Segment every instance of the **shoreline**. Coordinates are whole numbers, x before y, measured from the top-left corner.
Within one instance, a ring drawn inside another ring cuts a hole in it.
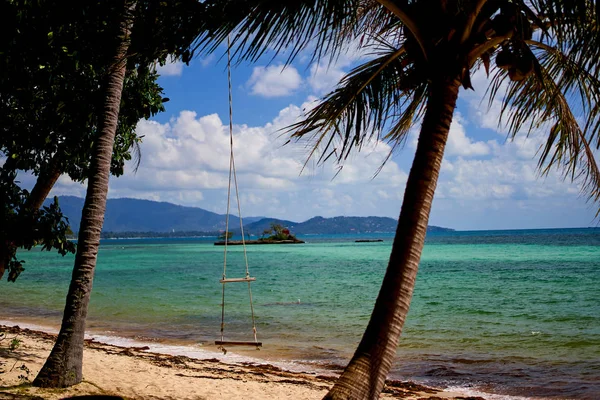
[[[130,340],[127,346],[108,344],[101,341],[109,336],[93,335],[86,339],[84,353],[84,382],[67,389],[43,389],[31,387],[30,383],[35,377],[50,351],[56,336],[52,333],[15,326],[0,325],[0,331],[7,333],[8,340],[16,336],[20,341],[19,346],[10,352],[7,342],[0,342],[0,351],[2,362],[0,369],[5,371],[0,376],[0,392],[24,396],[40,396],[45,399],[55,399],[78,395],[91,394],[118,395],[134,399],[155,398],[191,398],[224,399],[243,398],[267,399],[294,398],[321,399],[338,376],[333,370],[328,374],[324,371],[292,371],[270,362],[254,361],[244,361],[240,356],[226,360],[211,356],[211,352],[203,350],[199,358],[156,351],[151,344]],[[469,397],[465,394],[403,381],[387,381],[382,398],[426,399],[431,398],[454,399],[484,399],[480,397]]]
[[[197,341],[148,335],[141,332],[125,331],[105,326],[98,326],[96,321],[88,321],[85,335],[85,339],[119,347],[149,347],[150,351],[173,356],[186,356],[199,359],[207,358],[216,359],[224,363],[246,363],[269,364],[293,372],[302,372],[335,375],[343,370],[344,365],[331,363],[321,364],[298,358],[296,354],[282,353],[277,344],[271,343],[267,348],[263,348],[259,351],[252,347],[229,347],[226,355],[215,345],[213,340],[205,341]],[[59,333],[60,323],[52,323],[49,319],[42,317],[28,317],[20,316],[11,318],[0,318],[0,328],[17,326],[21,328],[55,335]],[[424,382],[420,384],[429,385]]]

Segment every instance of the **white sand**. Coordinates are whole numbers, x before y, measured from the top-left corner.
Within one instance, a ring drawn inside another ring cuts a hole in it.
[[[214,359],[201,360],[180,356],[152,353],[136,348],[121,347],[88,341],[84,353],[84,382],[67,389],[41,389],[32,387],[29,382],[33,380],[49,353],[53,344],[54,336],[43,332],[4,327],[0,327],[0,331],[6,332],[8,337],[17,337],[21,342],[18,348],[12,351],[8,349],[9,339],[0,342],[0,383],[0,399],[6,393],[41,397],[45,399],[59,399],[71,396],[89,394],[119,395],[127,398],[142,399],[321,399],[333,383],[333,378],[306,373],[290,372],[268,365],[226,364]],[[389,385],[381,398],[396,398],[415,399],[435,397],[440,398],[460,398],[460,394],[431,389],[409,383]]]

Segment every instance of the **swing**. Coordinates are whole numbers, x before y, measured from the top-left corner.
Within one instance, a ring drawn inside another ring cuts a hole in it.
[[[221,340],[216,340],[215,344],[226,354],[225,346],[254,346],[258,349],[262,346],[262,342],[258,342],[251,288],[251,283],[257,279],[250,276],[241,210],[237,180],[233,149],[233,133],[232,110],[232,97],[230,47],[229,36],[228,38],[228,48],[227,52],[228,60],[227,66],[228,78],[229,102],[229,127],[230,149],[230,159],[229,178],[227,200],[226,225],[224,248],[224,260],[222,277],[220,281],[222,288],[221,317],[220,336]],[[228,283],[247,282],[252,322],[252,328],[254,341],[235,341],[225,340],[224,332],[225,324],[225,288]],[[227,252],[229,227],[230,205],[232,176],[234,181],[236,195],[242,240],[243,251],[245,263],[245,276],[240,278],[227,278]]]

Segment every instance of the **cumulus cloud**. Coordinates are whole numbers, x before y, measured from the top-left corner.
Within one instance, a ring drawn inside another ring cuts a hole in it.
[[[183,62],[171,59],[166,62],[166,65],[157,65],[156,68],[157,72],[162,76],[181,76],[183,72],[183,68],[185,64]]]
[[[579,191],[577,184],[563,179],[562,171],[555,169],[551,170],[548,175],[542,176],[537,167],[539,151],[546,141],[548,129],[544,127],[529,132],[524,130],[511,139],[507,137],[507,127],[500,117],[502,106],[500,100],[496,99],[490,105],[485,97],[486,88],[489,82],[484,70],[479,70],[473,77],[474,91],[464,91],[467,108],[467,113],[470,117],[470,126],[487,128],[499,134],[503,139],[491,140],[486,143],[488,157],[482,160],[468,160],[469,154],[454,154],[462,157],[451,162],[451,167],[445,171],[447,177],[453,177],[452,185],[459,187],[465,182],[475,183],[482,187],[489,183],[501,186],[493,187],[488,185],[484,192],[489,194],[488,199],[504,196],[515,199],[551,197],[558,198],[574,197]],[[481,191],[477,194],[465,186],[462,191],[469,194],[470,198],[481,197]],[[507,88],[505,86],[500,88],[500,93]],[[456,134],[454,141],[462,136]],[[460,116],[461,125],[464,119]]]
[[[307,79],[309,85],[313,92],[319,95],[325,94],[333,90],[338,83],[344,76],[345,72],[339,64],[335,65],[329,65],[324,62],[312,64],[310,68],[310,74]]]
[[[466,127],[469,122],[463,117],[461,113],[457,111],[454,115],[453,120],[451,124],[445,151],[445,159],[452,158],[459,156],[464,157],[475,157],[486,156],[491,153],[491,147],[498,143],[491,141],[489,142],[477,141],[468,136]],[[416,124],[409,134],[409,141],[411,148],[416,149],[418,142],[418,136],[420,132],[420,124]]]
[[[537,150],[544,140],[543,135],[533,135],[529,137],[521,136],[501,144],[496,141],[491,141],[487,143],[488,156],[483,158],[472,158],[467,154],[452,158],[446,158],[443,163],[438,193],[442,196],[472,200],[512,199],[525,199],[533,197],[557,197],[571,196],[578,191],[576,183],[564,180],[559,170],[551,170],[547,176],[542,177],[537,167]]]
[[[343,215],[387,215],[384,204],[398,198],[403,192],[407,175],[394,161],[389,161],[376,178],[372,178],[391,149],[387,144],[375,142],[365,145],[362,152],[349,157],[340,174],[334,162],[316,166],[313,161],[304,166],[308,152],[307,144],[292,142],[286,145],[287,137],[281,137],[279,130],[296,120],[304,107],[310,107],[309,103],[299,106],[291,105],[281,110],[272,121],[262,126],[234,125],[234,141],[235,161],[244,215],[265,215],[302,221],[316,215],[330,216]],[[153,121],[139,121],[138,134],[145,136],[141,145],[142,161],[136,174],[129,169],[123,177],[111,179],[109,196],[144,198],[200,207],[224,214],[229,170],[229,143],[228,128],[216,114],[200,116],[192,111],[184,111],[164,124]],[[74,192],[75,187],[59,184],[56,188],[56,193]],[[389,207],[392,215],[396,214],[399,205],[398,201]]]
[[[199,60],[202,67],[207,67],[210,65],[215,63],[216,61],[216,57],[215,53],[212,53],[207,56],[203,57]]]
[[[365,43],[361,44],[359,40],[347,45],[346,51],[341,52],[333,61],[326,58],[314,63],[310,66],[309,73],[307,81],[313,93],[318,96],[324,95],[330,92],[336,87],[339,82],[349,71],[353,67],[359,62],[371,57],[370,50]]]
[[[267,97],[280,97],[289,95],[299,88],[302,82],[302,78],[296,69],[292,65],[286,66],[279,64],[280,65],[262,66],[254,67],[252,74],[247,84],[251,89],[251,94]]]
[[[482,156],[490,153],[489,145],[480,141],[474,141],[466,135],[465,124],[466,122],[460,113],[456,112],[451,125],[446,150],[446,156]]]
[[[381,215],[397,217],[406,185],[408,166],[414,153],[407,150],[389,160],[378,175],[374,175],[391,150],[388,144],[375,141],[364,145],[362,152],[350,155],[340,172],[337,165],[331,161],[319,166],[312,161],[304,165],[312,142],[292,142],[286,145],[287,137],[280,135],[280,129],[291,124],[314,105],[314,96],[301,105],[290,105],[279,111],[270,122],[260,126],[234,125],[235,157],[243,216],[270,216],[300,221],[319,215],[330,217],[340,215]],[[467,120],[463,115],[472,115],[476,108],[467,108],[456,114],[449,137],[446,156],[443,163],[430,223],[458,228],[474,228],[536,226],[556,226],[561,224],[544,222],[547,215],[557,215],[560,205],[569,204],[568,219],[562,225],[583,225],[593,217],[593,210],[586,210],[585,202],[578,198],[578,186],[562,180],[559,172],[540,178],[535,161],[536,152],[544,137],[535,133],[529,137],[519,136],[513,141],[492,140],[485,142],[473,138],[469,131],[479,123],[477,119]],[[143,198],[201,207],[217,213],[225,213],[229,166],[229,145],[228,128],[217,114],[200,115],[192,111],[182,111],[168,122],[142,121],[138,124],[138,133],[143,136],[141,166],[135,175],[129,169],[125,176],[111,180],[109,196]],[[52,194],[85,194],[85,187],[62,177]],[[468,107],[474,107],[475,102],[467,102]]]
[[[586,204],[585,198],[580,197],[579,184],[564,180],[560,170],[552,170],[546,175],[541,175],[537,165],[540,147],[545,143],[548,129],[540,129],[530,132],[521,132],[513,139],[506,139],[506,126],[499,124],[501,105],[499,101],[494,101],[490,107],[483,97],[487,83],[486,73],[479,73],[472,77],[476,91],[461,91],[461,100],[451,127],[431,218],[439,224],[461,228],[493,228],[583,226],[590,224],[595,212],[595,205]],[[409,140],[412,148],[416,147],[419,127],[414,127]],[[491,134],[490,130],[498,134],[495,139],[484,141],[477,139]]]

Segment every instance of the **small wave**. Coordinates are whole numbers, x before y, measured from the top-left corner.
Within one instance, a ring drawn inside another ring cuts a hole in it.
[[[476,315],[498,315],[502,313],[497,311],[483,310],[473,310],[469,313]]]
[[[456,377],[468,375],[470,374],[464,373],[459,372],[452,368],[448,366],[439,365],[426,371],[426,375],[436,377]]]
[[[280,302],[266,303],[262,305],[265,306],[274,306],[281,305],[285,306],[292,305],[306,305],[306,303],[302,303],[300,299],[295,300],[297,301],[287,302]]]
[[[457,358],[450,358],[449,361],[454,363],[471,365],[474,364],[483,364],[497,362],[497,360],[489,359],[477,359]]]
[[[330,371],[335,371],[340,372],[344,370],[345,366],[341,364],[333,362],[316,361],[306,360],[295,360],[293,361],[299,364],[304,364],[308,365],[312,367],[317,367],[318,369],[322,369]]]
[[[594,340],[589,340],[581,339],[583,340],[578,340],[568,341],[564,343],[563,342],[563,346],[569,348],[590,347],[594,347],[598,345],[598,342]]]
[[[476,390],[469,386],[461,385],[446,386],[446,390],[459,393],[467,397],[483,397],[487,400],[530,400],[533,398],[521,396],[504,395],[492,394],[485,392]]]
[[[48,333],[54,334],[58,334],[59,330],[55,328],[48,326],[29,323],[23,323],[15,321],[7,320],[0,320],[0,325],[9,326],[17,326],[22,329],[27,329],[41,331]]]

